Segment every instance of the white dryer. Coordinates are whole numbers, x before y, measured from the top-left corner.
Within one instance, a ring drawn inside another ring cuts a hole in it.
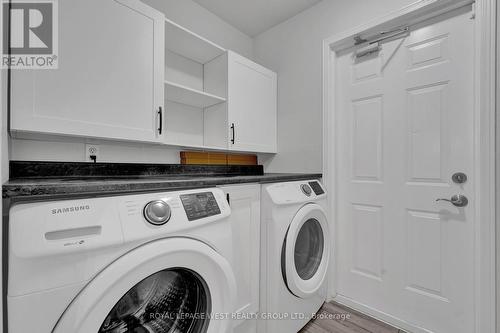
[[[298,332],[312,317],[315,312],[321,307],[327,296],[327,275],[331,241],[326,213],[326,192],[318,180],[271,184],[262,187],[261,217],[262,243],[262,289],[261,297],[262,313],[261,328],[258,332],[279,333],[291,333]]]
[[[198,333],[202,332],[215,333],[232,332],[230,314],[233,309],[236,290],[235,278],[231,268],[231,230],[228,220],[230,209],[220,189],[202,189],[185,191],[21,204],[12,207],[10,214],[8,299],[8,317],[9,333],[24,333],[28,332],[47,333],[187,332]]]

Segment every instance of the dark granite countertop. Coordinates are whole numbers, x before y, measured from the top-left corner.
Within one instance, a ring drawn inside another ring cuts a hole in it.
[[[262,175],[198,176],[170,176],[138,177],[126,178],[122,177],[108,178],[103,177],[80,179],[69,178],[49,179],[13,179],[3,185],[3,198],[9,198],[16,201],[25,201],[88,196],[101,196],[156,191],[167,191],[208,187],[231,184],[254,183],[266,183],[316,179],[321,178],[322,174],[308,174],[271,173]]]
[[[254,183],[267,183],[314,179],[322,178],[322,174],[314,173],[272,173],[264,174],[261,167],[250,169],[246,168],[230,167],[207,168],[199,167],[194,172],[193,167],[180,168],[176,165],[147,165],[135,166],[143,171],[136,174],[125,174],[116,171],[118,169],[130,170],[134,167],[121,164],[95,166],[78,163],[73,169],[68,164],[40,162],[13,162],[11,164],[11,179],[2,186],[2,197],[11,201],[29,201],[63,199],[77,197],[85,197],[104,196],[156,191],[168,191],[208,187],[231,184]],[[108,170],[112,167],[116,169],[113,176],[108,172],[96,172],[97,168]]]

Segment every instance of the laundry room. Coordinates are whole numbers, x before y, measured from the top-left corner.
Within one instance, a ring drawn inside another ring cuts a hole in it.
[[[496,113],[499,97],[500,5],[494,0],[0,0],[0,172],[2,193],[0,333],[500,333],[500,226],[496,212],[500,204],[500,118]]]

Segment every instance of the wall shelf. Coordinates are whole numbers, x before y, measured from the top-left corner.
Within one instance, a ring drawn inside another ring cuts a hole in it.
[[[206,108],[218,104],[222,103],[226,101],[226,99],[218,96],[194,89],[175,83],[169,81],[165,81],[166,95],[166,99],[175,102],[200,108]]]
[[[210,61],[226,52],[226,50],[214,43],[204,38],[167,19],[166,18],[165,28],[166,48],[175,53],[193,60],[199,63],[204,64]]]

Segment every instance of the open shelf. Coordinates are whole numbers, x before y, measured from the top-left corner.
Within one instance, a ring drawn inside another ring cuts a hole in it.
[[[175,102],[200,108],[206,108],[226,101],[226,99],[218,96],[194,89],[175,83],[169,81],[165,81],[166,95],[166,99]]]
[[[195,61],[199,63],[204,64],[210,61],[226,52],[226,50],[214,43],[196,34],[173,22],[167,19],[166,18],[165,30],[166,48],[173,52]]]

